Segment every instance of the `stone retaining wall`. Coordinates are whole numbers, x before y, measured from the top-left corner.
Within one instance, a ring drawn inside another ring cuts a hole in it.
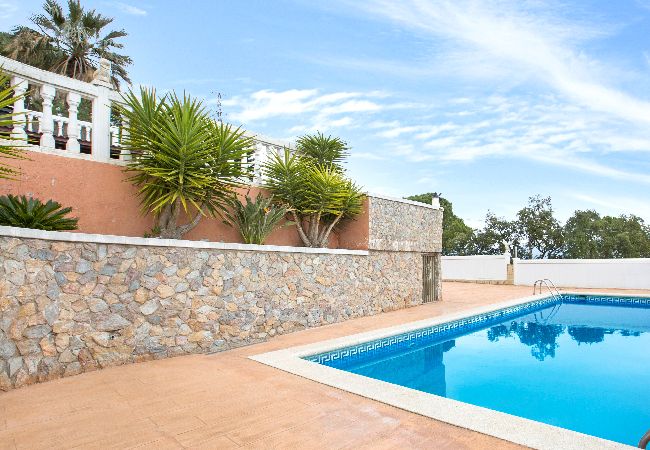
[[[55,233],[19,230],[23,237],[0,235],[0,389],[4,390],[118,364],[184,354],[213,352],[264,340],[273,335],[401,308],[421,303],[422,258],[418,251],[335,251],[306,249],[275,249],[263,251],[257,246],[229,245],[201,242],[179,241],[178,246],[170,248],[164,241],[133,239],[139,245],[92,242],[94,236],[69,233]],[[33,239],[29,233],[48,235],[49,239]]]
[[[368,248],[377,250],[406,251],[429,253],[442,252],[442,227],[443,209],[420,203],[403,200],[398,201],[388,198],[376,196],[369,196],[369,231]]]

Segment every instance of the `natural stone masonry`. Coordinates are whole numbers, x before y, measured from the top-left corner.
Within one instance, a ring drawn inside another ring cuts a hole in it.
[[[214,352],[265,340],[275,335],[420,304],[422,300],[422,252],[439,252],[442,211],[416,205],[371,197],[370,202],[370,251],[331,250],[164,240],[49,232],[0,227],[0,389],[4,390],[114,365],[185,354]]]
[[[213,352],[264,340],[273,335],[410,306],[421,303],[421,256],[411,252],[371,252],[365,255],[259,252],[111,245],[0,237],[0,388],[6,389],[117,364],[191,353]]]
[[[369,200],[369,249],[380,250],[419,252],[429,253],[442,252],[442,226],[443,210],[429,205],[403,201],[399,202],[386,198],[371,196]]]

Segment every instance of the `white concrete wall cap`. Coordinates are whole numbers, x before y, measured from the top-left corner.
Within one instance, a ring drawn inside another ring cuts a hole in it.
[[[408,204],[415,206],[436,210],[440,210],[441,212],[444,208],[435,206],[420,202],[399,198],[391,197],[379,194],[371,193],[366,193],[367,196],[371,198],[376,198],[391,201]]]
[[[245,251],[295,253],[345,255],[366,256],[370,254],[367,250],[353,250],[282,246],[242,244],[232,243],[166,239],[148,238],[66,232],[47,231],[23,228],[0,226],[0,236],[29,239],[36,239],[71,242],[84,242],[104,244],[165,247]]]

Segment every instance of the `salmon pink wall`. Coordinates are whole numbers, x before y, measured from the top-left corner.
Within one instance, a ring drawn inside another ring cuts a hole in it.
[[[21,168],[22,174],[19,181],[0,180],[0,194],[28,195],[44,200],[54,199],[63,205],[72,207],[74,216],[79,217],[79,232],[131,236],[142,236],[154,226],[151,215],[143,216],[140,211],[136,188],[126,181],[126,177],[120,166],[81,159],[36,152],[28,151],[29,160],[13,162],[13,165]],[[366,199],[363,213],[354,220],[344,224],[330,239],[330,248],[367,249],[369,220],[368,213],[368,203]],[[186,239],[197,240],[203,239],[216,242],[242,242],[236,229],[225,224],[219,219],[204,218],[195,229],[186,235]],[[294,226],[287,226],[275,230],[266,243],[276,245],[303,246]],[[254,197],[260,189],[251,187],[249,193]]]

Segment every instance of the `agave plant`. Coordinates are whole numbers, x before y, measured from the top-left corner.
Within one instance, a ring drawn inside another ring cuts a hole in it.
[[[243,239],[244,243],[261,245],[291,209],[278,204],[274,204],[272,197],[266,198],[259,192],[254,200],[247,195],[245,197],[245,204],[238,198],[233,203],[233,209],[225,213],[226,223],[237,228]]]
[[[24,196],[19,196],[8,195],[6,196],[0,196],[0,225],[54,231],[74,230],[77,229],[78,218],[64,217],[72,211],[71,207],[62,208],[61,204],[52,200],[48,200],[44,205],[40,200]]]
[[[21,154],[19,143],[12,143],[11,130],[17,122],[13,113],[4,113],[1,111],[7,111],[20,97],[15,95],[13,88],[10,83],[10,79],[8,75],[0,71],[0,141],[5,141],[0,143],[0,158],[15,159],[27,159]],[[15,168],[1,161],[0,162],[0,179],[14,179],[19,175],[19,171]]]

